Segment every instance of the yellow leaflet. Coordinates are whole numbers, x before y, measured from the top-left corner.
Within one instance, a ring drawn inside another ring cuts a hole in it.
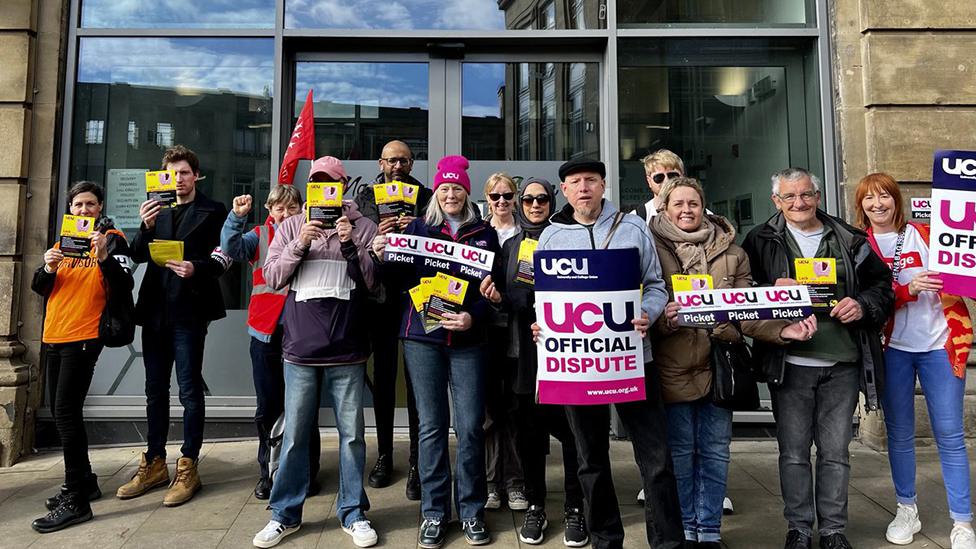
[[[674,292],[687,291],[696,291],[701,290],[714,289],[713,279],[711,275],[705,274],[693,274],[689,275],[679,274],[675,274],[671,276],[672,282],[672,287]]]
[[[436,277],[430,286],[430,296],[437,296],[446,301],[462,305],[468,285],[468,281],[464,280],[441,273],[437,273]]]
[[[538,241],[533,239],[526,238],[519,244],[518,257],[518,261],[524,261],[532,264],[533,255],[538,245]]]
[[[179,261],[183,261],[184,245],[183,241],[161,240],[155,240],[149,243],[149,249],[151,258],[154,263],[160,266],[165,266],[166,261],[170,260]]]
[[[65,214],[63,218],[61,230],[61,236],[77,238],[91,238],[94,231],[95,217],[75,216]]]
[[[806,285],[831,284],[837,284],[836,258],[796,258],[795,263],[796,279],[799,284]]]
[[[409,290],[409,293],[414,306],[418,313],[422,313],[423,309],[430,297],[430,286],[434,279],[434,277],[422,277],[419,284]]]
[[[149,192],[176,191],[177,185],[176,176],[176,172],[172,170],[162,170],[158,171],[149,171],[145,173],[146,190]]]
[[[382,204],[389,204],[399,202],[403,199],[401,183],[397,181],[393,181],[388,183],[377,184],[373,186],[374,190],[375,201],[377,205]]]
[[[411,205],[416,205],[419,194],[419,186],[406,183],[401,183],[401,191],[402,197],[404,202]]]

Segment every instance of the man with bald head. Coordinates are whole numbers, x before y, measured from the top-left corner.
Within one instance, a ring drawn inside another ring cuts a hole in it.
[[[374,370],[372,387],[377,436],[377,461],[368,477],[368,484],[374,488],[382,488],[391,484],[393,468],[393,427],[399,359],[399,344],[398,335],[406,291],[396,280],[383,279],[381,288],[375,301],[369,301],[370,318],[376,319],[371,331]],[[361,189],[355,200],[362,214],[377,223],[381,234],[400,231],[416,217],[423,214],[432,195],[432,191],[410,175],[415,160],[407,143],[395,139],[383,147],[378,163],[381,170],[371,185]],[[380,221],[373,185],[396,181],[420,186],[420,190],[414,210],[408,214]],[[409,377],[406,376],[410,443],[409,466],[406,488],[406,498],[419,501],[421,495],[417,464],[418,419]]]

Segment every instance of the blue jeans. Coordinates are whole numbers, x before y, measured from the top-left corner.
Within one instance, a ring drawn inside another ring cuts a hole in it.
[[[889,348],[885,351],[886,367],[886,379],[881,400],[886,422],[890,466],[898,503],[914,504],[917,500],[915,481],[916,464],[914,440],[915,417],[914,408],[916,375],[922,388],[940,458],[951,518],[958,521],[971,521],[973,517],[971,506],[969,465],[963,430],[963,403],[965,380],[954,376],[946,351],[942,349],[925,352],[910,352]]]
[[[848,496],[850,473],[849,447],[853,434],[853,415],[858,402],[861,367],[858,363],[838,363],[830,367],[809,367],[786,363],[782,385],[770,387],[779,449],[779,470],[785,517],[789,527],[812,536],[815,519],[821,537],[845,531],[848,517]],[[815,443],[817,448],[815,484],[811,460],[811,446]]]
[[[451,505],[452,479],[448,446],[450,415],[447,392],[450,387],[454,415],[454,427],[457,438],[457,469],[453,487],[459,519],[468,520],[483,517],[487,494],[485,465],[484,414],[484,351],[482,346],[456,348],[404,340],[404,354],[408,374],[413,385],[419,419],[419,470],[422,494],[421,509],[423,517],[448,521],[451,517]]]
[[[365,460],[364,422],[362,400],[364,390],[365,364],[321,367],[302,366],[284,361],[285,396],[285,427],[280,465],[270,496],[270,506],[275,520],[291,527],[302,522],[302,510],[310,482],[310,469],[309,446],[313,425],[317,422],[320,392],[324,383],[331,396],[339,435],[339,488],[336,505],[336,514],[343,526],[348,527],[357,521],[365,519],[365,513],[369,508],[369,502],[363,487]]]
[[[207,327],[205,323],[186,323],[154,329],[144,325],[141,337],[145,370],[145,391],[147,399],[147,462],[156,457],[165,457],[170,418],[170,386],[174,361],[179,391],[179,400],[184,409],[183,416],[184,437],[181,452],[185,456],[197,460],[202,445],[205,419],[204,381],[202,375],[204,348]]]
[[[669,442],[677,485],[685,537],[688,541],[715,542],[720,540],[720,530],[730,457],[730,446],[732,430],[732,410],[717,407],[707,398],[693,402],[666,404]]]

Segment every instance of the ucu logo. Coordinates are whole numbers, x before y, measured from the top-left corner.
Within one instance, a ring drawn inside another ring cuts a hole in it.
[[[676,296],[676,300],[678,304],[684,307],[688,307],[707,306],[714,305],[714,295],[685,294]]]
[[[749,303],[758,303],[758,298],[754,293],[738,292],[729,292],[723,294],[723,300],[726,304],[733,305],[737,305]]]
[[[546,324],[558,333],[570,333],[577,332],[585,334],[594,334],[605,326],[614,332],[628,332],[633,330],[631,319],[635,318],[633,301],[626,303],[624,309],[624,318],[618,323],[614,317],[614,305],[610,303],[599,304],[590,302],[579,304],[563,303],[563,319],[559,322],[553,317],[553,303],[544,303],[544,317]]]
[[[390,236],[389,239],[389,245],[393,247],[400,248],[406,248],[416,250],[418,249],[418,242],[414,240],[401,236]]]
[[[460,176],[459,173],[453,172],[444,172],[442,173],[442,177],[443,179],[452,180],[456,180],[454,181],[460,180]]]
[[[541,261],[541,268],[544,273],[550,275],[568,275],[570,274],[583,275],[588,275],[588,258],[576,259],[549,259],[543,258]]]
[[[796,300],[800,300],[801,296],[799,290],[783,290],[785,289],[775,290],[766,290],[766,298],[771,302],[778,302]]]
[[[976,176],[976,160],[972,159],[961,159],[943,158],[943,169],[947,174],[961,176]]]
[[[323,187],[323,194],[326,199],[332,199],[336,197],[338,192],[338,187],[333,186]]]
[[[454,251],[454,245],[446,244],[438,242],[425,242],[425,251],[437,254],[442,254],[453,255]]]
[[[461,249],[461,256],[465,259],[474,261],[480,263],[486,263],[486,255],[478,250],[468,249]]]
[[[965,202],[963,205],[963,216],[961,220],[957,221],[952,218],[950,201],[946,200],[941,202],[940,214],[943,222],[950,228],[966,230],[972,230],[976,225],[976,205],[972,202]]]

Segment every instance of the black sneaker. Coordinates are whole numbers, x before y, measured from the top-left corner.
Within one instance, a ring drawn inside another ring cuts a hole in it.
[[[418,546],[423,549],[438,549],[443,545],[446,535],[446,533],[441,520],[433,519],[424,519],[420,527],[418,537]]]
[[[269,499],[273,485],[270,478],[260,478],[255,487],[253,493],[256,499],[263,500]]]
[[[488,544],[491,542],[491,538],[483,519],[474,519],[462,521],[462,528],[467,544],[475,546]]]
[[[566,508],[564,516],[564,545],[568,547],[583,547],[589,543],[589,535],[585,520],[581,510],[577,508]]]
[[[32,528],[39,533],[48,533],[61,530],[72,525],[88,521],[93,518],[89,502],[86,497],[76,493],[70,493],[61,497],[60,504],[46,515],[33,521]]]
[[[85,484],[88,495],[88,500],[93,501],[101,498],[102,493],[97,482],[97,476],[93,473],[89,473],[86,478]],[[45,502],[45,508],[50,512],[60,505],[62,500],[68,492],[66,485],[62,484],[59,493],[49,498]]]
[[[387,454],[380,454],[373,468],[368,477],[368,485],[373,488],[383,488],[387,486],[391,483],[391,478],[393,466],[391,456]]]
[[[542,544],[545,531],[548,525],[546,514],[543,508],[536,505],[531,505],[525,513],[522,525],[519,530],[519,538],[521,542],[533,545]]]
[[[825,536],[820,536],[819,545],[821,549],[853,549],[846,537],[841,533],[836,533]]]
[[[413,501],[419,501],[421,498],[421,487],[418,470],[416,465],[412,465],[408,472],[405,493],[407,499]]]
[[[784,549],[811,549],[812,545],[812,538],[808,535],[798,530],[791,529],[787,534]]]

